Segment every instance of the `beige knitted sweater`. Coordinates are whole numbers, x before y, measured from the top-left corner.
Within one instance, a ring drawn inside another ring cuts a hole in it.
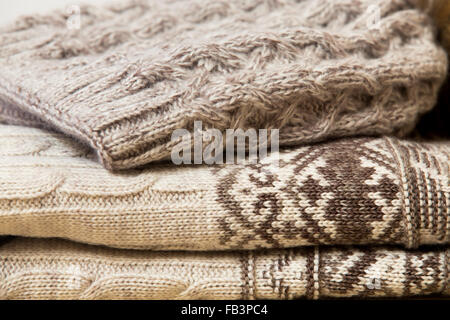
[[[121,169],[134,167],[169,156],[176,141],[171,140],[172,131],[179,128],[192,129],[194,120],[202,120],[206,128],[280,128],[280,145],[293,145],[335,137],[365,134],[405,134],[413,128],[419,115],[431,109],[435,102],[438,89],[446,74],[447,60],[445,53],[435,42],[433,25],[428,15],[415,8],[413,0],[325,0],[282,1],[256,0],[244,1],[216,0],[164,1],[151,0],[127,2],[108,8],[81,7],[81,29],[67,29],[67,13],[55,12],[46,16],[26,17],[0,30],[0,98],[10,106],[2,112],[11,120],[10,114],[30,113],[38,120],[90,144],[108,169]]]
[[[448,243],[450,239],[450,220],[449,215],[450,193],[449,179],[450,143],[418,143],[390,138],[351,138],[282,151],[277,165],[273,164],[271,155],[259,164],[239,165],[193,166],[155,165],[146,170],[111,173],[92,160],[93,154],[86,148],[61,135],[37,129],[2,125],[0,129],[0,235],[17,235],[30,237],[61,237],[83,242],[126,248],[170,250],[211,250],[291,247],[315,244],[401,244],[411,248],[426,244]]]

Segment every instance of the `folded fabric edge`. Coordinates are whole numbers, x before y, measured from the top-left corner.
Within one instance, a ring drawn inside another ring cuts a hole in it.
[[[113,170],[105,159],[110,159],[99,143],[96,143],[96,139],[90,136],[80,127],[75,125],[76,119],[66,120],[62,114],[56,115],[48,113],[44,103],[36,97],[32,98],[31,94],[26,93],[26,89],[19,87],[15,87],[8,83],[0,74],[0,123],[19,126],[29,126],[63,133],[74,139],[80,143],[90,146],[96,155],[96,159],[108,170]],[[23,110],[21,106],[27,106]]]

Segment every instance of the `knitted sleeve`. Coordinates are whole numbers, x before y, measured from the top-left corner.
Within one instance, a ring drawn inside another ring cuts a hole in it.
[[[9,102],[4,101],[0,99],[0,124],[19,125],[29,127],[43,128],[48,130],[53,131],[52,127],[44,121],[37,117],[27,112],[22,110]]]
[[[214,250],[289,247],[317,244],[402,244],[408,247],[416,247],[422,244],[448,244],[450,240],[449,204],[450,200],[449,175],[450,142],[419,143],[391,138],[350,138],[286,150],[279,154],[273,154],[257,164],[178,166],[171,164],[159,164],[143,170],[112,173],[93,160],[90,149],[76,144],[70,138],[38,129],[0,125],[0,235],[17,235],[31,237],[60,237],[82,242],[129,248],[172,250]]]
[[[322,248],[318,247],[250,252],[243,251],[226,253],[210,252],[205,253],[185,252],[161,252],[122,250],[83,245],[60,240],[25,239],[17,238],[0,247],[0,298],[19,299],[276,299],[343,297],[403,297],[434,294],[449,295],[449,249],[410,251],[381,247],[369,248]]]
[[[54,12],[46,16],[25,17],[0,30],[0,98],[56,128],[92,146],[107,169],[131,168],[168,157],[173,146],[170,135],[177,128],[192,129],[194,120],[202,120],[205,127],[223,130],[230,128],[280,128],[280,145],[294,145],[344,136],[384,134],[404,135],[413,128],[419,116],[433,107],[438,90],[446,74],[448,57],[435,41],[433,24],[425,13],[415,8],[411,0],[379,0],[375,6],[372,0],[237,1],[221,0],[164,1],[149,0],[102,8],[87,6],[80,8],[80,28],[67,27],[70,17],[65,12]]]

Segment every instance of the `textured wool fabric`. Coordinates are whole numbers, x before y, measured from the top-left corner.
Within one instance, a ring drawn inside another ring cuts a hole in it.
[[[4,124],[6,123],[12,125],[18,125],[31,127],[44,128],[50,131],[54,131],[52,127],[47,124],[39,118],[29,113],[23,111],[19,109],[14,106],[9,102],[4,101],[0,98],[0,124]]]
[[[435,41],[435,29],[429,17],[410,0],[329,0],[323,1],[223,0],[157,1],[133,1],[108,8],[81,7],[81,29],[67,29],[68,15],[59,11],[45,16],[30,16],[0,30],[0,98],[8,102],[9,114],[29,113],[61,131],[76,137],[92,146],[105,166],[110,169],[130,168],[168,157],[172,148],[178,141],[170,141],[174,129],[183,128],[192,129],[193,120],[202,120],[205,127],[226,128],[280,128],[280,145],[293,145],[335,137],[364,134],[404,134],[412,130],[419,115],[431,109],[447,69],[447,56]]]
[[[402,244],[408,247],[416,247],[422,244],[444,244],[450,241],[450,223],[449,212],[450,194],[449,177],[450,143],[420,143],[392,138],[350,138],[286,150],[280,152],[278,166],[274,161],[275,153],[258,164],[179,166],[171,164],[152,165],[147,170],[112,173],[93,160],[94,156],[90,150],[61,135],[34,128],[2,125],[0,129],[0,235],[15,235],[35,237],[61,237],[83,242],[127,248],[170,250],[177,249],[204,250],[246,249],[301,246],[315,244]]]
[[[112,249],[72,243],[62,240],[21,239],[17,238],[0,247],[0,298],[19,299],[252,299],[279,299],[341,297],[400,297],[433,294],[450,295],[449,276],[449,248],[408,251],[392,248],[348,248],[318,247],[250,252],[245,251],[224,253],[216,252],[197,253],[191,252],[158,252]]]
[[[435,105],[437,94],[447,72],[447,56],[436,40],[448,49],[448,2],[437,0],[214,0],[137,0],[101,8],[82,6],[79,29],[68,28],[71,16],[61,11],[27,17],[0,29],[0,129],[0,299],[271,299],[367,297],[406,297],[432,294],[449,296],[450,190],[450,141],[401,140],[397,138],[411,132],[420,116]],[[192,129],[194,120],[202,120],[204,128],[280,129],[280,144],[287,147],[255,164],[178,166],[164,162],[177,142],[170,139],[174,129]],[[432,113],[417,131],[420,136],[425,126],[439,127]],[[442,100],[437,110],[449,109]]]

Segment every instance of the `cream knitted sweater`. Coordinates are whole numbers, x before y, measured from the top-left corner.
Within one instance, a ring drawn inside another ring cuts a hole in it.
[[[28,113],[38,120],[92,145],[105,166],[110,169],[132,168],[155,160],[166,158],[177,141],[171,141],[171,133],[178,128],[192,129],[193,120],[202,120],[206,128],[280,128],[280,145],[293,145],[342,136],[366,134],[405,134],[413,128],[419,115],[431,109],[435,102],[438,89],[446,74],[447,60],[445,53],[435,42],[433,25],[428,15],[415,8],[413,0],[330,0],[276,1],[262,0],[240,1],[218,0],[162,1],[151,0],[127,2],[109,8],[81,7],[81,28],[75,30],[66,28],[68,15],[59,11],[46,16],[26,17],[0,30],[0,97],[12,110],[2,110],[6,115]]]
[[[394,248],[310,247],[293,249],[223,253],[215,252],[157,252],[111,249],[77,244],[59,240],[16,239],[0,246],[0,298],[19,299],[253,299],[279,299],[339,297],[395,297],[434,294],[450,295],[449,262],[450,250],[444,249],[406,251]]]
[[[61,237],[83,242],[127,248],[170,250],[211,250],[291,247],[315,244],[402,244],[408,247],[416,247],[422,244],[448,243],[450,239],[450,220],[449,215],[450,193],[449,179],[450,143],[419,143],[388,138],[351,138],[287,150],[280,153],[278,165],[273,164],[271,155],[261,164],[209,166],[193,166],[155,165],[146,170],[111,173],[92,160],[93,154],[86,148],[61,135],[37,129],[2,125],[0,129],[0,235],[15,235],[36,237]]]

